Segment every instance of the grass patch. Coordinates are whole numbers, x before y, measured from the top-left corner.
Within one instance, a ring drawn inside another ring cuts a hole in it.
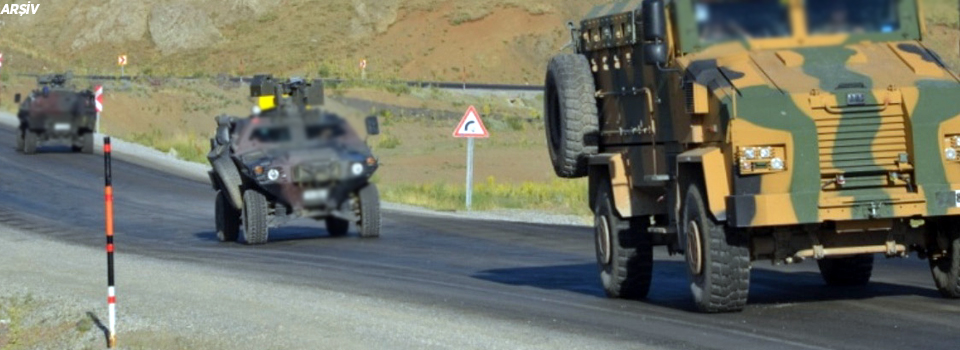
[[[549,211],[554,213],[586,216],[590,214],[587,198],[587,180],[563,180],[557,179],[550,182],[524,182],[520,184],[500,183],[491,176],[483,182],[474,185],[472,210],[518,209]],[[464,184],[436,183],[404,184],[387,186],[382,189],[383,197],[386,201],[415,205],[437,210],[457,211],[465,209],[466,190]]]
[[[380,138],[377,144],[377,149],[394,149],[400,146],[402,142],[399,137],[383,134]]]
[[[158,150],[175,156],[180,159],[200,163],[208,162],[206,156],[208,152],[205,147],[209,147],[208,140],[199,136],[195,133],[191,132],[180,132],[169,135],[154,127],[151,131],[143,133],[136,133],[132,134],[132,141]]]

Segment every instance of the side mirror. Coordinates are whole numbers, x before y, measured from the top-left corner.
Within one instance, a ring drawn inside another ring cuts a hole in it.
[[[21,102],[22,98],[21,94],[20,93],[16,93],[14,97],[14,101],[19,104]]]
[[[668,49],[666,43],[659,42],[657,43],[650,43],[644,44],[643,51],[644,49],[644,62],[649,65],[654,65],[660,67],[665,66],[668,62]]]
[[[371,136],[375,136],[380,134],[378,118],[375,116],[370,116],[365,119],[365,125],[367,134]]]

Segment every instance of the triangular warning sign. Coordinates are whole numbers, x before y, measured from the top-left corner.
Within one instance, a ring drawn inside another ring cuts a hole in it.
[[[454,137],[463,138],[485,138],[489,137],[489,133],[482,122],[479,114],[474,106],[470,106],[458,125],[453,134]]]

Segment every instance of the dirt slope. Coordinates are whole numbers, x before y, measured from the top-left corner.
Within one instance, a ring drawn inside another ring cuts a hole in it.
[[[5,68],[20,70],[65,69],[103,73],[116,73],[116,56],[122,52],[130,56],[128,72],[154,74],[272,73],[359,76],[358,61],[363,58],[369,60],[368,76],[375,77],[456,80],[466,77],[473,81],[531,83],[539,82],[545,60],[569,40],[563,30],[565,21],[582,15],[592,4],[604,1],[492,0],[338,0],[322,1],[300,0],[149,0],[132,2],[121,0],[63,0],[53,3],[44,3],[37,15],[4,17],[0,25],[0,47],[5,53]]]

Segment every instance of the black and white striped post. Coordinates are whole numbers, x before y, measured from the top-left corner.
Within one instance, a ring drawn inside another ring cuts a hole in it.
[[[114,270],[114,229],[113,206],[112,172],[111,159],[111,142],[110,137],[104,137],[103,149],[105,169],[105,208],[106,230],[107,273],[108,287],[108,319],[109,321],[108,348],[113,349],[116,343],[116,334],[115,330],[116,316],[116,304]]]

